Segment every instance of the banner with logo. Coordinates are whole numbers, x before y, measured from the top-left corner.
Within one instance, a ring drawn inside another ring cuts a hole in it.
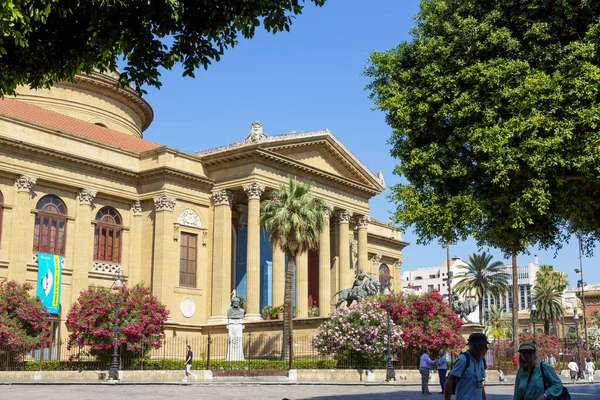
[[[49,314],[58,314],[60,307],[60,301],[62,274],[62,256],[42,253],[38,253],[38,275],[36,292],[36,296],[40,298],[42,303],[48,310]]]

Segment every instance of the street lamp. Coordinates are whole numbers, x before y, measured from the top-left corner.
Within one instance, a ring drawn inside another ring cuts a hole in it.
[[[448,297],[449,305],[451,310],[453,309],[452,302],[452,279],[451,279],[453,275],[450,269],[450,246],[455,245],[456,245],[456,242],[440,242],[441,247],[446,249],[447,257],[447,277]]]
[[[578,372],[578,377],[579,379],[583,379],[583,374],[581,362],[580,350],[581,344],[579,338],[579,326],[578,328],[579,321],[579,317],[577,313],[577,309],[575,308],[574,312],[574,316],[573,318],[575,323],[576,333],[576,337],[577,343],[576,341],[577,350]]]
[[[390,313],[391,315],[391,302],[387,302],[385,307],[387,314],[387,364],[386,379],[386,383],[393,379],[395,382],[396,380],[395,372],[392,361],[391,344]],[[386,287],[383,292],[386,297],[392,295],[388,287]]]
[[[118,294],[114,296],[115,310],[115,320],[113,329],[114,333],[114,337],[113,350],[112,360],[109,369],[109,379],[118,380],[119,378],[119,366],[118,343],[118,334],[119,326],[118,315],[119,311],[120,295]],[[119,273],[114,276],[115,280],[111,288],[119,291],[123,286],[122,280],[123,276]]]
[[[537,313],[537,309],[535,304],[535,300],[533,300],[532,305],[530,311],[530,316],[532,321],[533,327],[533,343],[536,344],[536,329]]]

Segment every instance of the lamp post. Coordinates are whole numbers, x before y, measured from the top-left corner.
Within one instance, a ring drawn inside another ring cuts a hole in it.
[[[119,311],[120,295],[118,294],[114,297],[115,309],[115,320],[113,329],[114,333],[113,351],[112,360],[109,369],[109,379],[118,380],[119,378],[119,366],[118,343],[118,334],[119,326],[118,315]],[[123,284],[121,280],[122,276],[119,272],[115,276],[115,280],[111,288],[119,291],[123,286]]]
[[[530,311],[530,316],[532,321],[533,327],[533,343],[536,344],[536,329],[537,313],[537,309],[535,304],[535,300],[533,300],[532,305]]]
[[[574,319],[576,331],[576,336],[577,344],[576,342],[577,350],[578,374],[578,379],[583,379],[583,374],[581,362],[580,349],[581,345],[579,337],[579,326],[578,328],[579,321],[579,317],[577,313],[577,309],[575,307],[574,315],[573,319]]]
[[[584,288],[585,283],[583,276],[582,258],[583,248],[583,238],[581,234],[578,235],[579,249],[579,262],[580,266],[579,269],[575,269],[575,273],[580,273],[581,297],[583,314],[584,334],[584,342],[587,349],[587,329],[586,310],[586,306]]]
[[[386,383],[393,379],[395,382],[396,380],[395,372],[392,361],[391,344],[391,333],[390,324],[391,304],[387,302],[385,307],[387,314],[387,366],[386,375]],[[392,295],[388,287],[386,287],[383,292],[386,297]]]
[[[440,242],[441,246],[446,249],[447,261],[447,279],[448,295],[448,299],[449,305],[451,310],[453,310],[452,301],[452,275],[453,275],[450,269],[450,246],[452,245],[456,245],[456,242]]]

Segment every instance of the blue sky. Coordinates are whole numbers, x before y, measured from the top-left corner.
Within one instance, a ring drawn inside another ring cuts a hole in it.
[[[253,120],[261,121],[268,135],[328,128],[365,164],[375,173],[384,169],[386,184],[390,186],[401,181],[392,171],[397,162],[390,155],[387,141],[392,132],[385,122],[383,113],[372,110],[373,106],[364,87],[369,81],[361,75],[370,52],[386,50],[411,37],[407,35],[419,6],[419,0],[328,0],[322,9],[310,3],[306,5],[304,13],[295,20],[289,33],[270,34],[260,30],[253,40],[244,40],[206,71],[198,70],[194,79],[182,77],[180,68],[163,72],[161,90],[149,88],[146,97],[154,109],[156,119],[144,134],[147,139],[189,152],[194,152],[231,143],[246,138]],[[538,254],[540,263],[551,264],[567,273],[573,287],[578,279],[573,270],[579,266],[577,242],[573,240],[554,256],[554,251],[531,250],[531,256],[519,256],[519,264],[525,264]],[[416,245],[416,236],[408,230],[403,238],[411,244],[404,251],[404,270],[438,265],[445,261],[446,252],[435,243],[428,246]],[[387,200],[388,190],[370,200],[371,215],[380,221],[388,222],[393,205]],[[583,258],[585,282],[600,283],[600,255],[593,258]],[[472,240],[452,246],[451,254],[464,258],[479,250]],[[510,262],[497,249],[481,249],[492,252],[496,259]]]

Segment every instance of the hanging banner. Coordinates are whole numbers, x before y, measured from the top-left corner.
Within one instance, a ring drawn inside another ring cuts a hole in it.
[[[60,299],[62,275],[62,256],[42,253],[38,253],[38,275],[36,292],[36,296],[40,298],[42,303],[48,310],[49,314],[59,314],[60,306]]]

